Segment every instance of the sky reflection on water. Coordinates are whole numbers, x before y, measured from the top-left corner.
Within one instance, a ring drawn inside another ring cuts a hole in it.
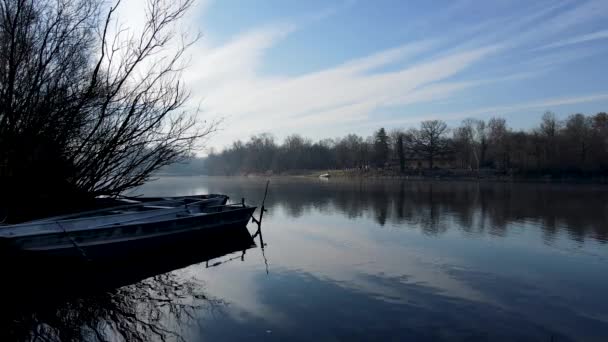
[[[572,185],[373,181],[274,179],[271,184],[264,225],[264,237],[268,245],[266,253],[270,265],[268,276],[258,251],[248,260],[206,273],[204,277],[207,290],[231,303],[223,316],[200,331],[201,337],[237,339],[251,337],[270,339],[357,339],[510,341],[514,340],[599,341],[608,339],[608,303],[603,294],[608,282],[606,272],[607,203],[607,188]],[[166,178],[140,190],[147,194],[184,194],[204,191],[228,193],[235,200],[245,197],[250,203],[257,203],[263,194],[265,179],[204,178]]]

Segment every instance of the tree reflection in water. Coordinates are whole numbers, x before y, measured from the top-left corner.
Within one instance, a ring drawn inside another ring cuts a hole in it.
[[[15,322],[22,328],[6,340],[59,341],[108,341],[112,340],[137,341],[158,340],[162,341],[177,340],[185,341],[182,330],[196,321],[196,312],[203,309],[212,310],[223,302],[206,296],[198,283],[177,280],[174,274],[169,273],[152,277],[141,282],[114,290],[83,297],[74,298],[56,307],[49,307],[33,312],[25,312],[21,320]]]
[[[221,300],[207,295],[201,282],[185,272],[170,271],[196,263],[202,263],[240,250],[238,259],[243,260],[246,250],[255,246],[248,230],[244,227],[225,236],[216,236],[192,248],[181,248],[181,253],[166,254],[162,253],[119,265],[97,265],[93,268],[48,271],[43,267],[25,269],[26,265],[20,265],[18,274],[12,274],[2,290],[5,296],[0,316],[0,341],[187,341],[186,329],[198,324],[198,317],[203,310],[214,312],[226,303]]]
[[[550,244],[560,232],[567,233],[570,239],[582,242],[587,238],[603,243],[608,242],[608,213],[604,204],[608,202],[608,187],[604,185],[478,182],[456,181],[411,181],[395,179],[332,179],[328,181],[289,178],[279,179],[273,180],[272,193],[267,204],[268,209],[279,207],[290,217],[299,218],[315,212],[329,213],[339,213],[350,219],[372,218],[379,226],[391,226],[410,229],[418,229],[425,234],[434,236],[444,234],[450,229],[457,229],[472,235],[490,234],[494,236],[506,236],[511,227],[520,227],[523,223],[533,225],[542,229],[546,242]],[[264,182],[253,179],[215,178],[207,184],[209,191],[243,195],[255,202],[263,192]]]

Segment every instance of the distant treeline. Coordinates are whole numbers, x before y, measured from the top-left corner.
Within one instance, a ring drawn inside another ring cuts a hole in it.
[[[349,169],[361,170],[390,169],[405,173],[415,172],[426,169],[462,169],[474,171],[482,169],[511,174],[591,176],[608,175],[608,114],[603,112],[595,115],[574,114],[560,122],[552,112],[545,112],[538,127],[526,131],[510,129],[504,118],[493,118],[487,121],[476,119],[466,119],[457,127],[449,128],[445,122],[437,120],[423,121],[417,129],[394,129],[388,132],[382,127],[371,136],[366,137],[350,134],[342,138],[321,140],[316,142],[298,135],[291,135],[279,144],[269,133],[252,136],[247,142],[237,141],[221,152],[209,154],[205,164],[207,174],[217,175],[234,175],[252,173],[279,173],[298,170]]]
[[[205,159],[200,157],[193,156],[181,162],[175,163],[165,166],[157,171],[155,174],[157,176],[190,176],[201,175],[205,174]]]

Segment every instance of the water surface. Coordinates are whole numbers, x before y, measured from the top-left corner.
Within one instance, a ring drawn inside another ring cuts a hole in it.
[[[458,182],[407,182],[395,180],[271,179],[262,229],[264,248],[259,240],[254,248],[229,254],[154,277],[104,294],[104,299],[134,309],[128,312],[144,322],[154,322],[171,333],[141,330],[148,339],[223,340],[380,340],[445,341],[608,341],[608,300],[605,295],[608,284],[608,188],[588,185],[523,184]],[[146,195],[185,195],[207,192],[228,194],[234,202],[260,203],[264,192],[265,178],[164,177],[136,191]],[[97,317],[91,312],[88,325],[105,324],[105,331],[112,331],[112,315]],[[151,301],[149,292],[171,297],[164,302]],[[66,301],[55,304],[59,315],[67,315]],[[82,314],[83,308],[70,299],[71,310]],[[88,305],[91,295],[76,299]],[[95,340],[98,336],[91,334],[86,339]]]

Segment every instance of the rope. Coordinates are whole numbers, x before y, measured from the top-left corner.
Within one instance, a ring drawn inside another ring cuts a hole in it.
[[[91,260],[87,255],[84,249],[80,247],[76,241],[71,236],[61,223],[58,221],[54,222],[62,229],[66,236],[71,242],[74,246],[81,254],[83,258],[87,261],[91,261]]]

